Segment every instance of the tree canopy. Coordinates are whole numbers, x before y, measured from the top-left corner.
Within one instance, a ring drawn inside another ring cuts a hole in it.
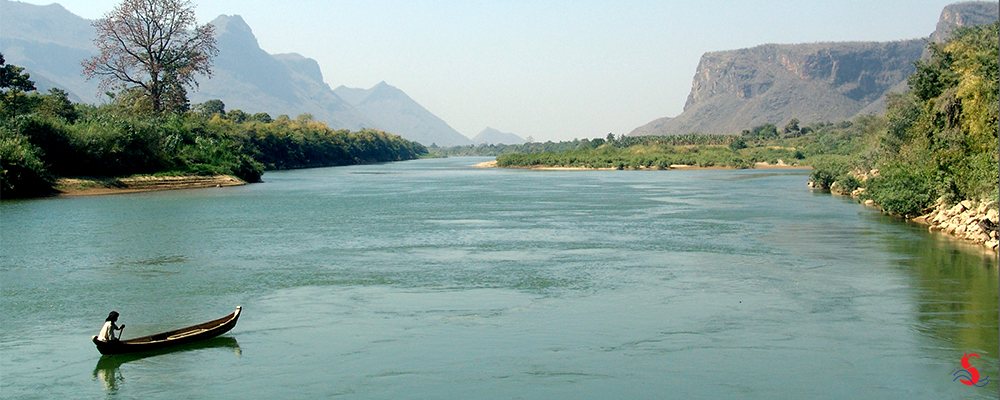
[[[209,24],[197,26],[193,4],[187,0],[124,0],[121,4],[93,24],[98,35],[94,42],[100,53],[82,62],[83,73],[88,79],[99,78],[103,89],[120,89],[126,93],[126,97],[140,103],[148,103],[148,107],[152,112],[186,110],[188,105],[186,87],[197,86],[195,75],[211,75],[212,58],[218,53],[213,26]]]

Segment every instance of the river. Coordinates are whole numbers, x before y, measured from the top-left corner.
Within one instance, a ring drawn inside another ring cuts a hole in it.
[[[808,172],[797,170],[551,171],[470,168],[487,158],[447,158],[374,165],[268,172],[263,183],[240,187],[0,202],[0,392],[3,398],[348,398],[353,399],[548,398],[865,398],[880,399],[997,398],[998,384],[998,271],[996,254],[881,214],[852,200],[807,189]],[[165,353],[102,358],[91,342],[110,310],[120,311],[126,339],[202,322],[228,314],[239,304],[245,312],[234,330],[219,339]],[[970,361],[987,384],[981,389],[955,381],[964,354],[974,354]]]

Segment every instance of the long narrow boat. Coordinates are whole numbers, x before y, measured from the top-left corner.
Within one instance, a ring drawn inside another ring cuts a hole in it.
[[[241,313],[242,308],[238,305],[233,313],[219,319],[188,327],[152,335],[127,340],[103,341],[98,340],[96,335],[91,337],[101,354],[108,355],[130,353],[160,349],[182,344],[190,343],[215,337],[223,334],[234,328]]]

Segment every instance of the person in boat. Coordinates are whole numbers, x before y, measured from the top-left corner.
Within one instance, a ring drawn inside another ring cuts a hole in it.
[[[122,331],[126,325],[118,326],[116,324],[119,314],[117,311],[111,311],[108,316],[98,335],[98,340],[106,342],[119,340],[119,337],[115,335],[115,330]]]

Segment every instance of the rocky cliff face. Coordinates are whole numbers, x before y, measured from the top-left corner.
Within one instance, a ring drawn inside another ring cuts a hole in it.
[[[930,35],[930,40],[937,43],[943,42],[950,34],[953,29],[957,27],[991,23],[998,19],[998,4],[995,2],[991,3],[987,2],[963,2],[950,5],[945,7],[941,14],[935,31]]]
[[[630,135],[672,135],[693,133],[716,134],[735,134],[754,126],[770,123],[781,125],[795,117],[804,123],[850,119],[858,115],[876,113],[884,110],[886,93],[906,90],[906,79],[913,71],[912,62],[924,55],[924,38],[893,42],[864,42],[785,45],[768,44],[748,49],[706,53],[699,63],[683,113],[675,118],[661,118],[634,130]],[[987,23],[997,19],[996,3],[958,3],[945,9],[936,32],[949,32],[956,25]]]

